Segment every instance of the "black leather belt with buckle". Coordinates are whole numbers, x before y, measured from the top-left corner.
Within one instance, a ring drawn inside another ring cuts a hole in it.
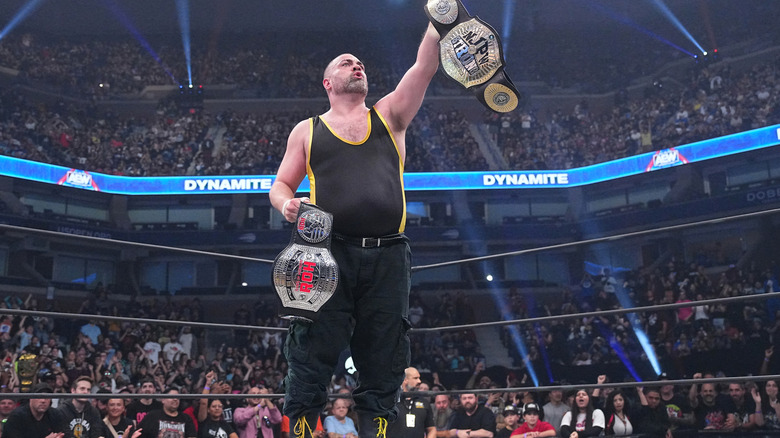
[[[370,248],[385,247],[409,241],[405,234],[400,233],[398,234],[388,235],[376,237],[355,237],[338,234],[334,234],[334,238],[339,241],[341,241],[350,245],[358,246],[364,248]]]

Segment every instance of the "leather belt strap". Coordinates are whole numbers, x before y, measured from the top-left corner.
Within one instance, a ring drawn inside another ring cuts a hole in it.
[[[334,239],[354,246],[358,246],[364,248],[370,248],[385,247],[409,241],[405,234],[399,233],[400,234],[395,234],[376,237],[359,237],[347,236],[339,234],[334,234]]]

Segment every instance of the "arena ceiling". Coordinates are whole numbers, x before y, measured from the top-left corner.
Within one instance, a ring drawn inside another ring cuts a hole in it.
[[[345,29],[388,30],[402,28],[418,29],[425,24],[426,19],[422,11],[424,0],[189,0],[192,32],[208,32],[220,27],[223,31],[250,32],[261,30],[318,30]],[[53,34],[120,34],[128,32],[108,9],[111,4],[117,4],[143,34],[179,33],[176,0],[41,0],[40,7],[18,26],[20,31],[30,30],[43,31]],[[464,0],[469,10],[501,30],[509,7],[514,9],[512,20],[520,31],[531,31],[541,28],[580,26],[596,27],[621,25],[598,9],[603,6],[648,27],[667,22],[654,4],[654,0]],[[702,20],[704,8],[714,21],[734,19],[748,15],[771,17],[767,12],[780,12],[780,2],[773,0],[665,0],[668,6],[686,26],[696,27],[696,22]],[[36,0],[11,0],[4,3],[0,15],[0,22],[8,23],[23,6]]]

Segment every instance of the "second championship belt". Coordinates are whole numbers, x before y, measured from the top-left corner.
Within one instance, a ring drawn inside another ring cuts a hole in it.
[[[19,378],[20,388],[20,392],[25,393],[29,393],[36,382],[35,375],[38,370],[38,364],[37,355],[35,354],[25,352],[19,356],[16,362],[16,371]]]
[[[285,319],[313,321],[323,304],[332,297],[337,287],[339,272],[338,265],[329,250],[332,236],[332,215],[313,204],[301,203],[290,243],[276,258],[273,265],[273,283],[283,307],[279,315]]]
[[[497,32],[487,23],[475,16],[470,16],[460,0],[428,0],[425,10],[426,14],[440,35],[440,60],[445,73],[464,87],[473,91],[480,102],[495,112],[504,113],[512,111],[517,107],[520,97],[516,88],[505,72],[505,63],[501,43]]]

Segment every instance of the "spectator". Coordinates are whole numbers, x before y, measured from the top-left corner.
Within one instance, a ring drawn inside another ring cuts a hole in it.
[[[147,414],[152,411],[163,409],[163,405],[160,401],[150,398],[138,398],[129,403],[127,407],[127,416],[137,427]],[[138,394],[154,394],[157,390],[154,382],[152,379],[148,379],[141,382]]]
[[[207,418],[199,424],[198,433],[199,438],[225,437],[228,438],[238,438],[238,435],[233,428],[233,426],[225,421],[222,416],[223,406],[222,401],[218,399],[209,399],[205,404],[202,398],[200,405],[201,410],[207,410]],[[199,416],[202,414],[199,411]]]
[[[711,383],[705,383],[701,385],[701,393],[699,393],[698,384],[693,384],[689,391],[689,400],[691,405],[694,410],[694,414],[696,421],[696,428],[699,430],[722,430],[726,432],[732,432],[736,426],[736,420],[733,413],[737,410],[729,397],[722,397],[717,394],[715,385]],[[696,373],[692,376],[695,379],[703,377],[701,373]]]
[[[627,436],[632,434],[634,430],[634,426],[631,421],[632,416],[628,400],[624,395],[622,391],[618,390],[613,392],[608,396],[605,408],[605,419],[606,423],[605,430],[605,435],[622,436]]]
[[[136,438],[141,435],[141,431],[135,430],[131,437],[131,431],[134,426],[133,421],[125,416],[126,409],[124,399],[108,399],[107,404],[107,415],[102,419],[107,433],[104,438],[119,438],[121,437]]]
[[[495,416],[491,410],[478,404],[476,394],[472,393],[462,393],[460,397],[461,408],[453,415],[450,427],[450,436],[457,438],[477,437],[482,438],[492,438],[495,432],[496,426]]]
[[[177,360],[179,356],[183,352],[183,348],[182,344],[177,341],[177,337],[174,335],[170,335],[170,341],[166,343],[162,350],[165,356],[169,361],[173,362]]]
[[[108,413],[108,399],[102,398],[96,398],[92,400],[92,404],[94,408],[98,411],[100,418],[106,417]],[[94,394],[112,394],[111,390],[104,388],[99,388]]]
[[[540,408],[538,404],[534,403],[527,403],[523,409],[523,415],[524,421],[516,430],[512,432],[511,437],[526,438],[537,438],[552,437],[556,436],[555,429],[550,423],[540,420]]]
[[[181,352],[189,358],[194,357],[192,356],[193,348],[193,344],[195,340],[190,326],[184,326],[180,335],[178,339],[181,346]]]
[[[204,387],[202,393],[205,394],[229,394],[232,390],[230,384],[223,380],[221,381],[217,381],[218,374],[213,370],[211,370],[206,374]],[[222,399],[222,411],[221,418],[231,425],[234,421],[234,410],[229,401],[225,399]],[[208,410],[204,408],[208,399],[201,399],[199,402],[199,407],[196,419],[198,423],[205,421],[208,417]]]
[[[104,436],[104,430],[99,411],[90,403],[88,398],[74,398],[66,401],[58,409],[64,425],[65,438],[95,438]],[[87,377],[79,377],[71,384],[71,393],[87,395],[91,393],[93,382],[91,378]]]
[[[747,431],[752,430],[763,424],[763,415],[761,407],[761,400],[755,387],[752,388],[750,397],[746,396],[745,385],[741,383],[730,383],[728,387],[731,399],[735,407],[734,416],[736,421],[735,428],[737,430]]]
[[[597,436],[604,430],[605,424],[605,420],[603,412],[599,409],[594,409],[590,399],[590,396],[586,390],[580,389],[574,393],[574,399],[570,408],[570,411],[566,413],[562,419],[560,432],[563,438],[582,438],[592,436]]]
[[[89,322],[81,327],[80,332],[81,333],[89,338],[92,344],[93,345],[97,345],[102,334],[101,328],[96,325],[96,320],[89,320]]]
[[[642,406],[638,415],[637,431],[643,434],[646,434],[652,437],[664,437],[669,438],[672,436],[671,431],[671,423],[666,408],[661,402],[661,398],[660,391],[656,388],[646,388],[641,392],[639,392]]]
[[[762,397],[763,401],[762,405],[763,407],[764,429],[771,430],[780,430],[780,401],[778,401],[778,383],[774,380],[769,380],[765,382],[764,393],[765,397]]]
[[[4,398],[0,394],[0,433],[2,430],[2,425],[5,421],[10,415],[18,406],[17,402],[13,399],[9,398]]]
[[[509,438],[512,434],[512,432],[520,425],[519,418],[518,409],[513,405],[507,405],[502,413],[503,419],[503,427],[500,428],[495,435],[496,438]]]
[[[347,399],[340,398],[333,401],[331,412],[333,414],[325,418],[324,425],[328,438],[338,438],[342,437],[351,438],[358,438],[358,433],[351,418],[347,417],[347,413],[349,409],[349,403]]]
[[[549,402],[543,405],[544,419],[551,424],[552,424],[556,431],[556,435],[560,433],[561,421],[566,412],[570,411],[570,407],[565,403],[563,403],[563,392],[559,389],[554,389],[549,392]]]
[[[143,347],[143,351],[148,359],[152,365],[157,365],[159,361],[159,354],[162,350],[161,346],[155,339],[148,338],[146,342]]]
[[[137,427],[142,430],[141,438],[155,438],[162,436],[169,438],[195,438],[197,434],[195,428],[192,418],[184,413],[179,413],[180,400],[177,398],[164,398],[162,402],[163,409],[149,412],[143,419]],[[179,390],[172,388],[168,388],[162,394],[168,394],[175,395],[179,394]]]
[[[433,417],[436,430],[436,436],[439,438],[450,437],[451,422],[454,412],[450,406],[450,396],[445,394],[437,394],[434,398],[434,404]]]
[[[51,408],[51,398],[44,398],[42,399],[31,399],[25,404],[13,411],[9,416],[3,428],[2,436],[6,438],[64,438],[62,421],[57,411]],[[52,387],[45,383],[38,383],[32,389],[32,393],[53,393]]]
[[[236,409],[234,415],[234,421],[239,431],[240,438],[273,438],[273,431],[272,426],[281,423],[282,419],[282,415],[277,407],[271,399],[262,397],[251,397],[247,399],[248,406]],[[248,395],[270,394],[269,390],[262,386],[254,386],[248,390]]]
[[[665,384],[660,388],[661,402],[666,408],[671,424],[672,433],[676,430],[691,429],[694,425],[694,418],[693,411],[686,397],[676,392],[674,385]],[[667,373],[663,373],[659,376],[659,380],[664,380],[668,378]]]

